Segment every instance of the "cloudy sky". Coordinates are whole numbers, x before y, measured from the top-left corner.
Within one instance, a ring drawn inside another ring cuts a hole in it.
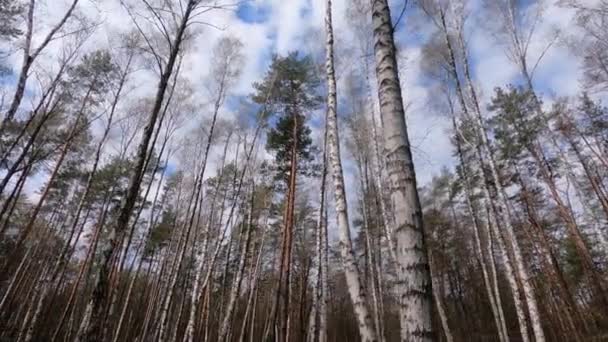
[[[323,29],[325,0],[251,0],[238,2],[228,10],[211,11],[198,19],[203,23],[197,26],[198,35],[188,48],[183,75],[191,81],[195,88],[204,86],[208,72],[213,44],[223,35],[235,36],[243,42],[245,59],[241,77],[231,93],[235,100],[250,95],[252,82],[262,79],[273,53],[283,54],[297,50],[322,58],[324,46]],[[436,91],[420,72],[421,46],[428,37],[432,27],[422,14],[411,7],[412,0],[409,8],[397,27],[396,36],[400,52],[400,65],[404,97],[410,105],[407,116],[414,152],[419,183],[425,184],[444,166],[449,166],[453,163],[449,141],[449,121],[432,106]],[[577,31],[574,27],[572,10],[559,7],[554,0],[546,0],[543,6],[543,20],[538,25],[530,49],[531,65],[542,53],[543,57],[534,74],[534,83],[548,102],[559,96],[573,96],[579,91],[580,69],[579,60],[565,44],[565,40],[576,40]],[[467,8],[470,13],[466,29],[474,76],[483,101],[487,101],[494,87],[520,82],[515,65],[506,56],[505,47],[498,43],[490,28],[494,20],[487,20],[481,8],[481,0],[469,0]],[[108,45],[114,34],[132,26],[127,13],[117,0],[81,0],[79,10],[101,26],[89,40],[85,48],[92,49]],[[359,67],[359,55],[351,49],[358,44],[353,35],[353,29],[346,17],[349,0],[333,0],[334,20],[339,77],[347,72],[349,68]],[[68,0],[48,0],[40,3],[37,15],[37,38],[45,33],[45,26],[57,21],[68,5]],[[42,69],[47,62],[52,64],[62,47],[59,43],[53,43],[38,64]],[[138,93],[154,92],[154,84],[144,74],[138,84]],[[406,1],[391,1],[393,18],[399,16]],[[234,101],[228,101],[229,105],[222,113],[227,117],[238,115],[236,106],[230,106]],[[19,65],[21,56],[16,52],[7,56],[8,64]],[[349,184],[353,185],[352,166],[345,162]],[[561,35],[545,53],[548,39],[555,37],[556,31]],[[11,93],[11,81],[2,84],[4,92]],[[41,179],[29,186],[35,188],[43,183]]]

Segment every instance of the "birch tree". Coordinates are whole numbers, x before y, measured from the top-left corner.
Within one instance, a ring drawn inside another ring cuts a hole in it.
[[[9,107],[0,125],[0,136],[4,135],[4,131],[7,124],[11,123],[23,99],[29,74],[34,62],[66,24],[73,14],[75,9],[80,0],[73,0],[61,18],[48,32],[37,46],[33,46],[34,24],[34,17],[36,2],[35,0],[30,0],[28,5],[26,22],[25,39],[23,50],[23,58],[13,98]],[[15,7],[6,5],[6,12],[9,16],[17,10]],[[7,28],[7,33],[15,33],[14,29]]]
[[[328,89],[327,100],[327,134],[328,162],[331,169],[331,175],[334,188],[334,195],[338,227],[340,232],[340,245],[342,261],[347,284],[357,320],[362,341],[378,341],[377,333],[372,323],[365,292],[361,282],[358,267],[355,260],[350,233],[345,186],[340,152],[337,116],[337,94],[334,61],[334,39],[332,21],[332,11],[331,0],[327,0],[326,5],[325,27],[326,33],[326,69]]]
[[[397,261],[398,288],[400,309],[401,339],[411,341],[431,341],[433,332],[431,316],[432,298],[430,271],[427,257],[419,198],[416,186],[416,179],[406,123],[393,34],[393,27],[388,2],[384,0],[373,0],[372,15],[374,34],[374,49],[376,64],[376,76],[378,84],[378,93],[383,129],[385,157],[385,164],[390,183],[394,230],[394,239]]]
[[[149,144],[160,112],[164,101],[168,83],[176,63],[182,42],[185,38],[186,29],[192,14],[201,3],[195,0],[189,0],[186,4],[184,14],[176,25],[176,31],[171,39],[171,49],[166,64],[160,66],[161,74],[158,86],[156,98],[140,143],[138,147],[137,161],[129,183],[129,189],[121,205],[120,213],[112,229],[109,242],[103,249],[103,261],[99,270],[95,287],[91,300],[92,311],[90,321],[87,325],[86,335],[78,337],[88,341],[97,341],[100,337],[102,318],[102,311],[108,291],[108,278],[111,265],[110,261],[117,252],[117,246],[121,244],[118,238],[126,229],[135,204],[135,200],[140,188],[142,177],[141,173],[143,169]]]

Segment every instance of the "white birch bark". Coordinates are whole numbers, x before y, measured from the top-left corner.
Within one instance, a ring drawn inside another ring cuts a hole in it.
[[[431,271],[432,287],[433,295],[435,302],[436,307],[440,318],[441,323],[447,342],[453,342],[454,340],[453,336],[449,327],[447,315],[442,299],[442,295],[439,291],[440,285],[437,279],[438,275],[436,271]],[[431,270],[433,270],[433,261],[432,254],[429,250],[429,261],[431,264]]]
[[[114,330],[114,336],[112,340],[114,342],[118,342],[120,335],[120,333],[133,291],[135,283],[138,277],[144,261],[143,253],[139,261],[134,276],[133,274],[128,286],[127,293],[125,297],[122,310],[116,327]],[[166,171],[165,167],[158,182],[154,198],[151,206],[150,217],[145,238],[142,242],[135,254],[137,256],[144,247],[145,249],[145,244],[149,239],[154,227],[156,224],[159,217],[158,215],[154,216],[157,199],[161,191],[160,187],[163,183],[164,176]],[[165,162],[166,166],[169,161],[169,157],[171,156],[171,152],[168,152]],[[130,270],[132,270],[135,260],[133,260]],[[164,204],[165,196],[161,204],[161,208]],[[152,265],[148,266],[152,268]]]
[[[168,286],[161,304],[160,315],[160,322],[157,335],[159,340],[164,340],[168,325],[168,316],[172,301],[173,295],[176,289],[180,269],[184,259],[188,245],[192,229],[195,225],[195,219],[197,227],[200,216],[199,211],[202,205],[203,193],[203,181],[212,135],[210,134],[206,145],[203,159],[198,167],[200,170],[196,174],[194,181],[194,188],[190,195],[188,203],[188,209],[186,215],[186,221],[183,225],[183,231],[182,236],[183,240],[183,247],[178,246],[176,253],[175,261],[169,276]],[[186,330],[184,339],[190,338],[194,328],[194,317],[190,318]],[[200,258],[196,250],[196,241],[193,241],[193,251],[196,255],[195,260]],[[196,287],[199,282],[194,276],[194,286]],[[195,270],[199,269],[199,264],[195,263]],[[197,288],[194,288],[193,293],[199,292]],[[190,313],[197,311],[191,307]],[[197,296],[192,300],[199,300]],[[214,114],[214,121],[216,116],[217,112]],[[215,126],[215,120],[211,125]],[[220,109],[217,105],[215,108]],[[213,133],[211,129],[210,133]]]
[[[324,232],[323,223],[324,225],[325,196],[327,176],[327,122],[325,128],[324,140],[323,161],[322,174],[321,178],[320,205],[316,231],[317,273],[315,288],[313,295],[311,311],[309,319],[309,323],[307,337],[308,341],[313,342],[317,340],[317,330],[319,333],[318,340],[321,341],[321,336],[326,334],[325,330],[321,332],[320,324],[317,324],[317,320],[321,320],[320,316],[321,312],[320,308],[324,289],[323,288],[323,264]]]
[[[237,271],[231,290],[225,313],[221,323],[218,338],[219,342],[225,340],[228,335],[230,325],[237,298],[238,299],[248,254],[251,240],[251,231],[253,223],[253,210],[255,194],[255,188],[253,185],[252,188],[251,201],[248,216],[248,223],[243,223],[243,227],[245,236],[242,244]]]
[[[526,301],[535,338],[539,342],[543,342],[545,339],[540,320],[540,315],[538,309],[538,305],[530,282],[530,278],[524,264],[522,254],[512,226],[512,219],[508,210],[508,202],[489,143],[483,120],[477,95],[470,74],[467,51],[461,31],[459,35],[459,42],[464,61],[463,66],[465,77],[474,107],[473,119],[478,138],[481,140],[479,146],[481,150],[479,154],[480,162],[489,166],[490,170],[490,175],[496,188],[496,195],[497,199],[496,204],[493,208],[497,214],[504,227],[507,239],[513,253],[513,263],[522,287]],[[488,192],[485,195],[489,202],[491,199]],[[524,329],[520,326],[520,330],[524,335]],[[484,187],[487,192],[487,181]],[[497,237],[500,244],[500,236]],[[520,316],[520,325],[522,321]]]
[[[490,168],[492,179],[495,185],[497,194],[496,209],[497,213],[504,228],[507,240],[513,253],[513,260],[516,271],[521,282],[529,313],[536,341],[540,342],[544,341],[544,333],[540,321],[540,315],[538,310],[538,306],[530,280],[529,275],[523,260],[523,256],[512,225],[512,219],[508,210],[508,201],[493,157],[489,148],[489,144],[485,130],[482,122],[481,115],[478,111],[475,116],[475,124],[478,134],[481,138],[481,146]]]
[[[366,295],[362,285],[352,246],[347,209],[347,205],[343,173],[340,156],[337,116],[337,100],[333,50],[333,33],[331,7],[331,0],[327,0],[326,7],[325,27],[326,31],[326,68],[328,87],[327,111],[328,159],[335,191],[334,195],[339,232],[341,254],[345,277],[357,320],[362,341],[368,342],[377,341],[377,337],[366,302]]]
[[[384,133],[386,157],[386,168],[391,186],[391,198],[394,220],[394,241],[397,260],[398,294],[400,311],[401,339],[405,341],[432,341],[433,331],[431,314],[432,300],[431,279],[425,244],[421,210],[416,185],[416,179],[407,130],[399,77],[390,11],[387,0],[373,0],[372,5],[372,17],[374,32],[374,44],[379,101]]]
[[[54,38],[72,15],[77,5],[80,0],[73,0],[72,2],[58,23],[54,25],[44,38],[39,46],[35,48],[32,47],[32,38],[34,34],[34,22],[35,0],[29,0],[28,12],[26,22],[26,31],[25,44],[23,54],[23,59],[19,75],[15,92],[9,108],[0,124],[0,137],[2,136],[7,124],[12,121],[22,101],[25,94],[27,80],[32,66],[37,58]]]
[[[498,222],[494,214],[495,210],[491,204],[486,204],[488,207],[487,211],[488,215],[488,219],[487,223],[490,228],[491,235],[498,243],[498,249],[505,268],[505,275],[511,289],[516,313],[518,319],[520,332],[523,342],[527,342],[531,340],[528,333],[528,325],[524,309],[524,302],[520,299],[519,286],[516,277],[516,271],[514,268],[512,259],[507,250],[503,236],[498,227]],[[496,275],[494,272],[494,288],[495,294],[499,294],[499,290]],[[486,198],[490,194],[486,194]]]
[[[363,227],[365,234],[365,243],[367,251],[366,266],[370,274],[368,287],[372,297],[373,309],[373,316],[375,328],[378,333],[380,342],[384,340],[384,336],[382,336],[382,323],[380,315],[379,300],[376,285],[376,280],[378,275],[375,267],[376,265],[374,256],[374,252],[372,249],[370,228],[367,210],[368,210],[364,197],[364,190],[367,189],[365,176],[362,167],[362,158],[360,155],[357,159],[357,165],[359,173],[360,186],[361,192],[359,198],[359,202],[363,218]]]
[[[184,341],[191,342],[193,339],[196,310],[200,296],[198,294],[198,289],[200,285],[201,277],[203,270],[204,264],[202,259],[204,254],[202,249],[196,251],[195,264],[195,274],[193,284],[193,291],[191,299],[189,315]],[[201,187],[203,179],[211,144],[213,141],[213,135],[218,113],[222,103],[223,103],[223,96],[224,92],[223,87],[215,103],[213,116],[202,164],[202,168],[199,181]],[[196,239],[194,242],[194,247],[196,250]],[[207,232],[208,234],[210,226],[208,227]]]
[[[509,337],[503,308],[502,304],[502,300],[499,289],[498,284],[497,270],[496,267],[497,262],[495,256],[494,250],[494,246],[490,224],[489,219],[484,227],[486,228],[485,232],[487,237],[486,242],[486,252],[488,256],[490,269],[492,289],[494,294],[499,316],[500,324],[502,327],[503,333],[503,337],[507,342]]]
[[[371,82],[368,69],[369,69],[368,63],[366,58],[365,62],[366,84],[369,100],[370,112],[372,128],[372,137],[374,142],[373,146],[374,154],[374,179],[377,191],[378,200],[380,205],[380,210],[383,226],[383,231],[389,247],[389,251],[393,261],[396,262],[397,258],[395,248],[395,244],[393,240],[393,223],[388,216],[385,199],[386,189],[384,181],[385,177],[382,166],[384,160],[380,152],[379,141],[377,130],[375,104],[372,97],[372,91]]]
[[[328,206],[325,206],[325,211],[324,220],[322,226],[322,240],[321,269],[321,292],[319,310],[319,342],[326,342],[328,339],[327,335],[328,319],[328,309],[329,287],[328,277],[329,267],[329,254],[328,231],[327,229],[328,225]]]
[[[464,136],[462,135],[457,123],[455,115],[452,110],[452,119],[453,127],[458,136],[456,142],[458,155],[462,170],[462,176],[464,184],[465,198],[468,210],[473,220],[473,228],[475,243],[475,251],[479,260],[486,289],[495,321],[500,342],[508,342],[508,337],[506,323],[504,319],[504,314],[500,298],[500,293],[494,292],[487,269],[486,260],[484,257],[480,234],[482,224],[480,222],[478,213],[472,201],[473,193],[467,166],[465,162],[460,139],[464,140]],[[494,259],[491,253],[491,249],[487,249],[487,251],[493,272],[495,275]],[[488,242],[490,242],[491,236],[488,229],[486,233]]]
[[[262,236],[259,245],[256,262],[253,271],[248,298],[246,310],[243,319],[242,328],[240,334],[239,341],[245,341],[245,336],[247,328],[247,322],[250,314],[252,316],[251,321],[251,329],[253,329],[255,324],[255,307],[254,303],[256,298],[257,292],[257,286],[259,278],[260,271],[262,266],[262,260],[268,228],[268,223],[270,216],[270,212],[268,212],[264,221]],[[251,334],[252,339],[253,334]]]
[[[141,186],[142,172],[153,133],[166,96],[166,90],[178,58],[181,45],[184,39],[191,16],[201,2],[194,0],[189,0],[186,4],[183,15],[179,22],[175,36],[171,43],[168,59],[164,67],[159,68],[162,70],[152,110],[149,116],[140,142],[138,146],[135,161],[135,166],[131,173],[126,194],[122,199],[118,216],[110,229],[109,239],[102,249],[102,261],[98,270],[98,275],[90,301],[93,307],[90,321],[88,326],[78,338],[91,342],[101,341],[104,306],[109,294],[109,277],[111,270],[111,260],[119,252],[122,242],[120,238],[127,228]]]

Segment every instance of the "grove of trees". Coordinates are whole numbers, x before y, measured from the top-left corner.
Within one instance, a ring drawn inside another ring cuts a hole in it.
[[[0,341],[170,341],[501,341],[608,341],[608,108],[603,103],[608,91],[608,0],[579,0],[354,0],[346,1],[344,14],[330,0],[312,1],[323,8],[323,26],[308,38],[315,47],[282,54],[271,51],[247,97],[238,93],[247,57],[245,39],[214,23],[217,15],[236,12],[256,1],[166,0],[0,0]],[[410,118],[410,88],[404,78],[404,59],[419,72],[430,95],[422,109],[448,124],[452,159],[423,184],[417,177],[412,133],[420,130]],[[582,69],[576,97],[553,97],[535,73],[555,46],[572,51]],[[493,84],[493,92],[484,94],[481,84],[492,76],[479,73],[472,43],[476,25],[483,28],[482,34],[502,49],[517,76],[511,84]],[[537,32],[550,8],[570,13],[573,18],[548,36]],[[107,6],[129,20],[120,27],[109,27],[98,17],[97,8]],[[414,62],[407,55],[407,43],[420,47]],[[202,81],[191,79],[193,65],[205,72]],[[193,57],[202,51],[211,56],[205,64]]]

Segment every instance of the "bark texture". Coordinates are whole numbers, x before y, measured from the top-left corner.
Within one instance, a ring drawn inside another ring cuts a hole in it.
[[[326,69],[328,86],[327,109],[327,116],[328,158],[334,189],[334,195],[340,242],[340,249],[345,277],[357,320],[361,339],[366,342],[377,341],[377,336],[366,300],[366,294],[362,285],[353,249],[351,240],[344,180],[340,154],[337,115],[337,95],[335,75],[333,46],[334,42],[332,22],[331,0],[327,0],[326,5],[325,27],[326,31]]]
[[[432,299],[431,278],[425,243],[421,208],[416,183],[416,179],[405,119],[405,115],[398,70],[393,32],[388,0],[374,0],[372,4],[372,15],[378,92],[385,144],[385,162],[390,184],[392,211],[394,218],[394,242],[397,261],[398,291],[400,311],[401,339],[405,341],[431,341],[434,336],[431,317]]]

